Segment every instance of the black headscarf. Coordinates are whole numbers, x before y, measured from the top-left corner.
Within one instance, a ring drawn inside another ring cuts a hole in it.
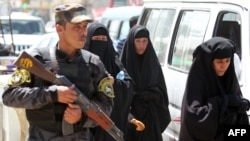
[[[234,62],[235,44],[230,40],[220,37],[215,37],[198,46],[195,50],[193,54],[193,63],[190,69],[189,74],[187,80],[186,87],[183,99],[181,115],[182,120],[181,122],[180,141],[200,141],[204,140],[215,141],[223,141],[223,135],[221,131],[223,130],[223,125],[228,124],[235,124],[235,120],[231,120],[230,122],[226,123],[224,122],[227,116],[231,119],[236,119],[237,115],[237,112],[232,113],[228,111],[228,104],[226,96],[232,94],[238,95],[242,95],[238,81],[235,73],[234,66]],[[222,59],[224,58],[231,58],[230,64],[227,70],[223,76],[217,76],[213,65],[213,59]],[[226,114],[230,113],[229,115]]]
[[[119,71],[119,70],[115,65],[115,58],[117,55],[117,54],[113,46],[113,44],[106,27],[102,24],[98,23],[93,23],[88,27],[88,31],[86,43],[84,47],[84,49],[88,50],[93,53],[99,56],[102,62],[104,63],[105,67],[110,74],[111,74],[114,78]],[[93,40],[90,38],[97,35],[103,35],[107,36],[108,41],[101,41]]]
[[[131,131],[129,135],[128,140],[135,140],[135,138],[141,138],[136,141],[161,141],[162,139],[161,134],[165,129],[168,125],[170,121],[170,116],[168,107],[168,103],[169,105],[167,91],[163,74],[161,67],[149,37],[149,32],[144,26],[138,25],[132,28],[129,33],[125,45],[121,54],[121,59],[130,76],[133,78],[136,84],[136,93],[133,99],[131,112],[136,118],[144,123],[146,128],[143,132],[138,134],[134,135],[135,131]],[[148,44],[146,49],[143,55],[138,55],[135,50],[134,40],[139,37],[144,37],[148,38]]]
[[[134,80],[136,84],[136,89],[139,91],[152,84],[153,83],[158,83],[158,81],[155,82],[151,81],[155,79],[154,75],[156,67],[159,71],[161,71],[160,66],[158,59],[156,55],[150,39],[146,50],[144,54],[142,55],[138,55],[135,51],[134,39],[137,38],[141,37],[145,37],[149,38],[149,33],[147,29],[145,27],[141,26],[134,26],[129,33],[122,52],[121,57],[122,62],[130,75]]]
[[[225,73],[223,77],[225,79],[227,79],[226,84],[227,85],[226,90],[227,88],[226,93],[232,93],[236,91],[234,86],[236,85],[238,90],[238,81],[235,81],[236,79],[233,60],[234,60],[235,46],[235,44],[230,40],[220,37],[214,37],[197,47],[193,54],[193,63],[189,73],[191,78],[191,76],[193,76],[192,72],[193,73],[197,76],[206,80],[204,80],[210,87],[210,91],[215,91],[210,93],[209,95],[213,94],[217,95],[218,94],[217,89],[221,89],[218,87],[222,84],[218,84],[218,78],[215,72],[213,65],[213,60],[216,59],[231,58],[231,62],[228,69]]]

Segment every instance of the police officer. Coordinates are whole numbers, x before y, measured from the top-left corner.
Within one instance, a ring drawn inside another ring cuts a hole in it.
[[[96,102],[105,113],[109,115],[112,109],[113,103],[113,93],[112,80],[101,62],[97,56],[87,51],[80,49],[83,47],[86,40],[87,28],[88,23],[94,21],[85,15],[85,8],[79,4],[71,3],[73,4],[65,4],[55,7],[56,32],[58,33],[59,41],[55,47],[40,47],[32,49],[29,53],[44,64],[46,68],[60,75],[63,75],[69,79],[73,84],[72,86],[67,86],[57,85],[44,80],[22,69],[16,69],[9,81],[9,88],[4,93],[2,97],[4,104],[12,107],[25,108],[27,119],[29,123],[29,141],[92,141],[92,136],[88,128],[97,126],[97,124],[84,113],[79,106],[74,102],[77,98],[77,93],[74,89],[75,86],[92,101]],[[74,133],[65,136],[62,131],[62,121],[64,120],[74,126]]]

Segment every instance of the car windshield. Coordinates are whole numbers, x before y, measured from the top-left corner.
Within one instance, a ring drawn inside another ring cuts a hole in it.
[[[29,20],[11,20],[12,26],[12,33],[15,34],[44,34],[45,30],[44,32],[42,25],[39,21],[31,20],[33,21]],[[10,26],[8,26],[9,20],[7,19],[1,19],[1,21],[3,28],[3,32],[6,34],[10,34]]]

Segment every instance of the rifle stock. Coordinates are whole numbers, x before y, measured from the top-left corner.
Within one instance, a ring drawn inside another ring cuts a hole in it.
[[[81,109],[87,114],[87,116],[93,120],[107,132],[115,139],[118,141],[123,141],[123,132],[118,129],[115,125],[113,121],[109,118],[109,116],[104,113],[98,105],[90,101],[78,88],[74,87],[75,90],[78,94],[77,99],[75,102],[80,105]],[[73,83],[68,80],[65,76],[56,75],[45,68],[43,64],[39,61],[24,51],[23,51],[14,63],[17,67],[24,69],[37,76],[50,82],[52,82],[59,85],[71,86]],[[65,121],[64,119],[62,125],[63,134],[65,135],[73,133],[73,126]]]

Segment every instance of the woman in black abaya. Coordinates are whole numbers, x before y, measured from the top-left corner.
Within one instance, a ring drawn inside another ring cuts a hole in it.
[[[246,112],[249,108],[249,101],[243,98],[238,81],[235,74],[234,63],[235,44],[231,41],[227,39],[219,37],[215,37],[198,46],[193,54],[193,63],[190,70],[183,99],[181,114],[181,130],[180,132],[179,141],[224,141],[223,132],[226,126],[233,125],[248,125],[249,123]]]
[[[156,55],[149,37],[149,32],[144,26],[138,25],[131,29],[128,35],[127,40],[121,54],[121,58],[123,63],[129,74],[135,82],[136,86],[136,92],[132,101],[132,107],[131,112],[135,118],[141,121],[146,125],[144,131],[140,132],[135,131],[133,128],[129,128],[128,141],[162,141],[162,137],[161,135],[168,125],[170,121],[170,115],[168,107],[169,102],[168,99],[167,90],[161,66]]]
[[[98,23],[93,23],[88,27],[88,31],[87,40],[84,49],[88,50],[93,53],[99,56],[105,67],[110,74],[110,75],[114,77],[114,85],[113,83],[115,97],[114,98],[114,105],[110,117],[118,128],[126,135],[127,127],[130,122],[128,118],[130,111],[130,107],[131,103],[134,93],[134,83],[132,79],[128,74],[121,61],[119,60],[118,55],[113,46],[112,41],[110,37],[106,27],[102,24]],[[111,136],[98,126],[94,131],[94,137],[96,141],[116,141]],[[132,121],[136,121],[135,126],[140,126],[138,130],[144,130],[140,127],[144,125],[135,119]],[[123,75],[120,73],[123,72]],[[123,137],[126,139],[126,136]]]

